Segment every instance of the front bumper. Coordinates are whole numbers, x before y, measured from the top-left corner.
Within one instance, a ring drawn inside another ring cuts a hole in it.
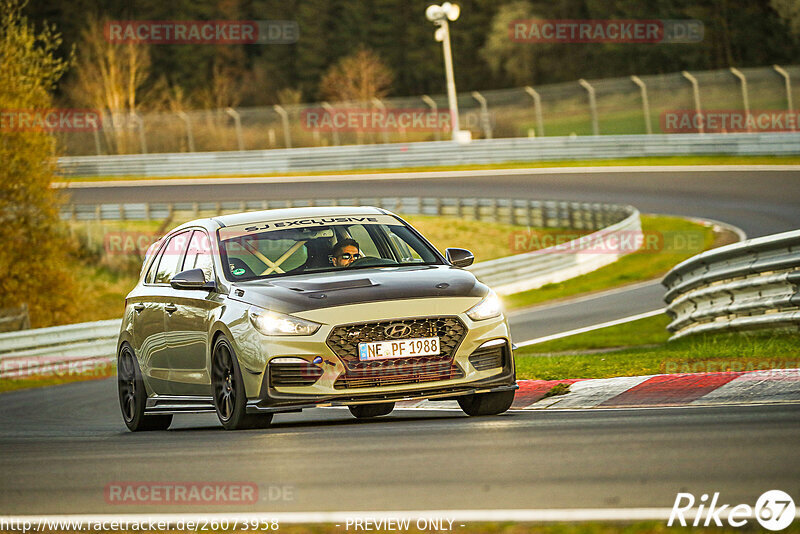
[[[273,340],[267,345],[271,351],[259,373],[250,372],[250,380],[258,378],[258,391],[248,394],[248,413],[291,411],[316,406],[335,406],[434,398],[444,399],[479,393],[517,389],[513,353],[507,324],[504,317],[475,322],[461,313],[456,315],[466,328],[463,337],[454,351],[452,364],[459,371],[450,378],[364,387],[342,387],[339,379],[347,373],[346,363],[325,343],[334,327],[323,328],[318,334],[301,341],[297,338],[285,341]],[[270,377],[270,359],[287,357],[299,358],[311,363],[316,357],[322,357],[322,376],[311,385],[285,387],[273,384]],[[490,369],[480,365],[474,366],[470,359],[485,342],[495,340],[504,340],[502,365]]]

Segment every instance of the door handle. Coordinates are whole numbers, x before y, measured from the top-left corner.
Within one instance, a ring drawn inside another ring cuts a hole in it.
[[[142,303],[138,303],[133,306],[135,311],[138,313],[140,313],[145,309],[145,305]]]
[[[174,312],[178,309],[176,305],[174,304],[168,304],[165,306],[165,310],[170,314]]]

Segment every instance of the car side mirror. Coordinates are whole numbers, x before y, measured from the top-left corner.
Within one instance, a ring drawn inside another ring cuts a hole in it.
[[[457,267],[467,267],[473,264],[474,260],[474,255],[469,250],[457,248],[446,248],[446,258],[448,262]]]
[[[170,280],[171,287],[175,289],[198,290],[206,290],[210,291],[216,289],[216,285],[214,281],[206,281],[203,270],[198,268],[184,271],[177,274]]]

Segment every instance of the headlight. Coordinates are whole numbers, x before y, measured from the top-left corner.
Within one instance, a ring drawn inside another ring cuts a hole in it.
[[[490,290],[486,297],[466,312],[467,316],[474,321],[478,321],[500,316],[502,313],[502,304],[500,299],[494,292]]]
[[[289,315],[279,313],[254,307],[255,308],[251,308],[249,316],[252,323],[259,332],[266,335],[312,335],[320,328],[320,324]]]

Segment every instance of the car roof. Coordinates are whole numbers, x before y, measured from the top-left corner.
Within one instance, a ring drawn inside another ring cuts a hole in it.
[[[370,206],[328,206],[324,207],[304,207],[266,210],[224,215],[211,218],[217,223],[224,226],[231,226],[305,217],[357,216],[383,214],[389,214],[386,210]]]

